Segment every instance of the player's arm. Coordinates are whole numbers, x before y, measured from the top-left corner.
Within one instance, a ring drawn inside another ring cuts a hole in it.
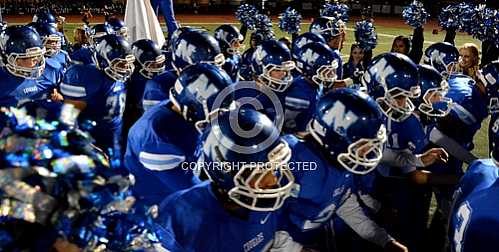
[[[177,147],[169,143],[162,142],[161,139],[155,139],[145,144],[138,154],[139,162],[165,185],[169,188],[188,188],[200,182],[193,174],[193,171],[189,169],[189,166],[184,163],[186,156],[184,152]]]
[[[461,161],[469,164],[478,159],[472,153],[465,149],[457,142],[453,139],[444,134],[443,132],[434,127],[430,133],[430,141],[441,147],[443,147],[448,153],[456,158]]]
[[[162,90],[160,86],[156,81],[152,80],[148,80],[145,85],[145,87],[142,102],[143,107],[144,111],[146,111],[151,108],[155,105],[166,99],[168,99],[168,94],[165,94]]]
[[[426,167],[438,161],[443,163],[447,162],[448,156],[447,152],[441,148],[433,148],[429,150],[422,154],[414,154],[408,150],[397,150],[386,148],[383,153],[383,156],[380,163],[393,167],[405,168],[406,167]]]
[[[387,231],[379,226],[365,214],[362,208],[359,203],[355,194],[351,193],[348,197],[343,203],[337,210],[336,214],[361,237],[378,245],[386,249],[384,251],[408,251],[406,247],[399,243],[392,237],[387,233]]]
[[[87,101],[93,96],[95,92],[93,83],[86,83],[82,77],[82,75],[87,74],[83,70],[76,67],[70,67],[65,74],[61,83],[59,86],[60,93],[64,99],[64,103],[72,104],[81,111],[85,110],[87,105]]]

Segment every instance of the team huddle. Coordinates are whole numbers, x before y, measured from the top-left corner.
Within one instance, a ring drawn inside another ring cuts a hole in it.
[[[27,199],[12,194],[14,183],[21,183],[50,195],[56,203],[42,205],[34,200],[29,203],[36,209],[45,209],[49,217],[41,218],[40,212],[34,211],[34,220],[2,209],[0,231],[10,233],[10,243],[0,238],[0,245],[10,251],[30,237],[38,251],[91,251],[414,251],[495,251],[491,246],[499,241],[499,139],[498,101],[499,60],[478,68],[476,45],[468,44],[458,50],[452,39],[432,44],[423,52],[423,29],[416,27],[412,41],[402,36],[395,38],[391,52],[375,55],[356,41],[352,46],[348,62],[343,63],[341,52],[346,34],[345,22],[331,17],[315,17],[308,31],[288,39],[276,40],[271,30],[255,30],[249,37],[251,47],[244,51],[247,28],[224,24],[211,33],[199,28],[184,26],[170,32],[165,46],[148,39],[128,41],[126,25],[116,18],[85,28],[85,43],[71,45],[57,29],[54,16],[45,11],[35,15],[31,24],[4,27],[0,36],[3,64],[0,70],[0,106],[4,107],[0,117],[0,147],[4,172],[19,166],[32,171],[41,178],[24,177],[0,182],[1,197],[27,203]],[[77,171],[75,176],[64,175],[67,181],[77,181],[91,173],[93,182],[77,183],[76,189],[61,182],[64,177],[53,177],[62,190],[54,190],[44,182],[48,177],[30,158],[27,165],[11,156],[16,153],[8,140],[14,136],[35,139],[34,148],[65,135],[69,144],[56,147],[73,156],[70,167],[61,172],[61,163],[51,162],[45,167],[51,175]],[[479,159],[472,154],[474,137],[489,114],[489,159]],[[12,221],[41,225],[54,232],[30,232],[31,226],[13,236]],[[48,129],[38,122],[28,131],[18,114],[20,109],[36,120],[55,121]],[[107,194],[96,194],[96,187],[111,184],[119,188]],[[436,197],[437,208],[430,221],[429,213],[432,194]],[[92,193],[80,193],[80,198],[72,201],[70,195],[91,187]],[[95,219],[73,218],[93,210]],[[130,242],[124,248],[114,244],[119,240]],[[139,243],[131,234],[155,244]],[[155,218],[136,219],[138,212]],[[68,216],[68,222],[55,221],[59,216]],[[118,194],[123,204],[111,204]],[[79,137],[71,138],[65,132],[74,132]],[[81,145],[82,133],[89,141]],[[17,122],[9,120],[14,113]],[[465,173],[463,163],[469,165]]]

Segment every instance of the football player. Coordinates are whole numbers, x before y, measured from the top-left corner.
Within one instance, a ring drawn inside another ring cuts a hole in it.
[[[335,82],[334,87],[348,87],[354,84],[352,79],[350,78],[343,79],[343,62],[341,58],[340,50],[342,49],[346,34],[345,33],[345,25],[343,21],[332,17],[319,17],[314,20],[310,26],[309,31],[315,33],[322,35],[326,41],[327,45],[338,55],[336,57],[339,59],[338,64],[340,66],[337,71],[337,79]]]
[[[158,204],[168,195],[178,190],[186,189],[198,183],[199,179],[194,174],[192,169],[186,169],[184,165],[194,161],[194,155],[199,135],[198,128],[201,129],[202,124],[213,110],[217,110],[214,106],[218,93],[232,84],[230,78],[224,71],[213,65],[205,63],[200,63],[184,69],[170,92],[170,99],[162,102],[148,110],[131,128],[128,137],[127,150],[125,156],[125,166],[135,177],[136,182],[133,188],[135,195],[147,205]],[[232,98],[227,98],[222,105],[227,107]]]
[[[478,160],[471,165],[461,180],[457,189],[455,192],[452,213],[450,217],[449,228],[448,233],[452,251],[490,251],[490,243],[497,241],[497,226],[498,222],[497,213],[497,199],[499,185],[497,181],[499,176],[499,145],[497,141],[499,134],[499,130],[494,132],[494,141],[490,155],[490,159],[482,159]]]
[[[315,109],[315,102],[322,94],[323,88],[327,88],[333,84],[336,79],[336,71],[339,66],[337,56],[327,45],[317,42],[312,42],[302,46],[297,55],[297,68],[302,74],[294,79],[290,87],[285,91],[284,103],[285,110],[284,131],[287,133],[301,135],[306,134],[306,128]]]
[[[243,36],[235,26],[225,24],[220,26],[215,30],[214,35],[215,38],[218,42],[221,50],[225,57],[225,62],[222,68],[228,73],[234,83],[237,83],[239,79],[239,73],[242,63],[241,50],[244,50],[244,46],[243,42],[244,38]]]
[[[2,33],[0,47],[2,54],[3,66],[0,71],[0,79],[2,82],[0,96],[0,106],[18,106],[27,101],[42,99],[46,97],[45,89],[36,81],[42,74],[45,68],[45,59],[44,55],[45,51],[42,40],[36,31],[30,27],[26,26],[10,26]]]
[[[254,53],[251,66],[253,74],[253,81],[240,81],[235,85],[236,91],[235,97],[242,107],[249,107],[263,113],[268,116],[271,120],[275,121],[279,129],[284,121],[284,96],[285,92],[292,82],[291,72],[295,67],[295,63],[292,61],[290,51],[283,43],[275,40],[266,40],[257,47]]]
[[[106,23],[102,24],[97,24],[91,27],[87,35],[89,43],[89,46],[82,46],[76,50],[74,50],[70,56],[72,63],[88,65],[90,64],[94,64],[93,58],[97,44],[100,42],[105,35],[109,35],[114,33],[112,27]]]
[[[319,34],[310,32],[306,32],[294,38],[294,39],[292,43],[291,50],[292,57],[295,62],[298,62],[299,57],[301,54],[301,48],[307,44],[312,42],[316,42],[326,44],[326,42],[324,38]],[[293,72],[292,70],[293,77],[297,77],[301,74],[300,73],[296,68]]]
[[[294,252],[302,251],[302,246],[293,241],[285,231],[281,231],[280,212],[279,210],[289,196],[293,186],[294,179],[292,174],[287,168],[287,163],[291,157],[291,151],[286,142],[280,139],[278,130],[265,115],[250,109],[238,109],[234,110],[222,110],[213,117],[211,126],[203,138],[202,153],[199,163],[209,175],[209,180],[188,189],[174,193],[162,202],[159,211],[158,223],[163,228],[165,235],[161,240],[164,247],[171,251],[204,251],[208,252],[229,251],[279,251]],[[260,129],[250,136],[243,134],[254,129]],[[233,122],[237,122],[237,128],[233,127]]]
[[[33,27],[36,29],[42,40],[46,50],[45,54],[46,62],[45,69],[41,77],[38,81],[47,93],[52,93],[52,99],[61,101],[62,97],[57,91],[57,89],[69,64],[70,59],[67,53],[61,49],[61,38],[55,28],[49,24],[43,23],[35,23]]]
[[[408,251],[405,247],[396,241],[383,229],[366,216],[358,200],[354,182],[355,176],[367,174],[373,170],[381,159],[383,151],[383,145],[386,140],[386,132],[383,123],[383,116],[374,100],[366,94],[356,90],[346,88],[334,90],[325,95],[318,100],[314,114],[308,128],[310,134],[302,140],[288,134],[284,138],[291,148],[293,153],[293,164],[308,162],[313,163],[316,168],[310,171],[296,167],[292,170],[296,180],[297,188],[296,197],[289,201],[286,208],[289,213],[291,235],[299,242],[317,248],[319,233],[326,224],[330,223],[332,216],[337,215],[362,237],[384,248],[388,251]],[[323,252],[332,250],[322,247]]]
[[[499,61],[495,61],[486,65],[480,70],[478,72],[478,77],[486,89],[488,109],[489,113],[491,116],[489,124],[489,150],[492,150],[492,144],[495,139],[494,138],[493,129],[499,128],[499,93],[497,80],[499,80]]]
[[[123,126],[122,135],[126,144],[126,141],[130,127],[141,117],[144,111],[142,100],[146,82],[152,79],[165,71],[165,57],[162,53],[158,45],[154,41],[147,39],[143,39],[135,41],[131,46],[132,53],[135,58],[135,69],[128,84],[127,92],[127,96],[124,114],[123,117]],[[126,146],[123,146],[125,151]]]
[[[114,16],[108,19],[107,22],[112,28],[115,34],[121,36],[127,40],[128,40],[128,28],[126,27],[124,21]]]
[[[210,63],[222,68],[225,61],[224,57],[220,50],[218,43],[214,38],[205,31],[193,28],[185,27],[186,28],[181,28],[172,36],[172,64],[175,71],[167,71],[146,82],[143,98],[143,106],[144,110],[147,110],[156,104],[168,99],[169,90],[173,87],[178,74],[184,69],[191,65],[198,63]]]
[[[126,83],[134,70],[134,63],[135,59],[131,52],[129,43],[121,37],[113,34],[103,36],[96,48],[96,53],[94,59],[95,65],[85,65],[77,64],[72,66],[66,71],[63,81],[60,86],[61,93],[64,97],[64,102],[72,104],[81,111],[79,120],[90,120],[96,122],[97,126],[93,128],[90,132],[96,141],[96,145],[106,151],[114,161],[121,161],[121,136],[122,116],[125,108],[126,96]],[[119,166],[119,162],[115,165]]]

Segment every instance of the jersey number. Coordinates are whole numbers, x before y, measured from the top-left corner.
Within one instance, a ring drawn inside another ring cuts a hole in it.
[[[108,108],[108,113],[106,117],[104,117],[104,119],[109,120],[111,120],[116,117],[122,117],[125,107],[126,97],[126,93],[123,92],[118,95],[113,95],[108,97],[106,101],[106,108]]]
[[[467,225],[469,224],[469,220],[471,215],[471,209],[468,203],[466,202],[460,206],[457,213],[458,222],[456,228],[454,236],[454,243],[455,251],[457,252],[461,252],[462,250],[462,242],[466,229]]]

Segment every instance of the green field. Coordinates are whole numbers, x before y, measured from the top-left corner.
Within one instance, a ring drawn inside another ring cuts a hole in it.
[[[394,37],[400,35],[411,35],[413,30],[409,27],[405,28],[392,28],[390,27],[377,25],[376,29],[378,33],[378,45],[374,50],[373,54],[375,55],[380,53],[389,51]],[[482,128],[475,137],[475,149],[472,151],[479,157],[488,157],[488,135],[487,137],[488,118],[482,126]],[[440,32],[436,35],[432,34],[432,28],[427,28],[424,33],[425,41],[424,47],[425,48],[434,42],[443,41],[446,32]],[[354,25],[351,21],[347,26],[348,27],[347,38],[342,52],[345,58],[348,57],[351,44],[354,40],[354,33],[352,29]],[[472,42],[480,46],[481,42],[468,35],[462,34],[458,34],[456,37],[456,45],[460,46],[465,43]],[[65,25],[65,33],[71,41],[73,38],[73,31],[77,26],[81,26],[81,24],[70,23]],[[190,26],[201,27],[211,32],[212,32],[221,24],[187,24]],[[274,23],[274,28],[276,32],[276,37],[279,38],[288,35],[281,32],[278,28],[277,24]],[[306,25],[302,25],[302,31],[308,31],[308,24]],[[244,43],[249,44],[248,39]]]

